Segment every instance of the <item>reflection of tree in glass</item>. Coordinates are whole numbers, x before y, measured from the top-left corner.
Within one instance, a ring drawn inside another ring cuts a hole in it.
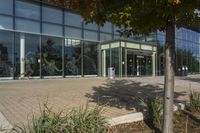
[[[43,63],[42,61],[43,70],[47,73],[51,75],[55,75],[54,74],[62,71],[62,69],[60,69],[56,66],[60,66],[62,65],[58,63],[60,62],[61,63],[60,59],[61,60],[60,52],[58,48],[54,48],[53,45],[54,45],[54,41],[50,39],[48,39],[44,45],[42,47],[42,59]]]
[[[27,43],[26,46],[25,64],[25,73],[24,75],[28,77],[31,76],[39,76],[39,65],[40,61],[39,63],[40,55],[40,48],[38,44],[33,41],[30,42],[32,43]],[[30,45],[34,45],[34,47],[30,47]]]
[[[36,65],[37,61],[37,57],[34,55],[35,54],[30,51],[26,54],[25,59],[26,72],[25,76],[30,76],[34,74],[34,65]]]
[[[90,57],[86,55],[84,55],[84,61],[86,61],[84,67],[85,67],[93,73],[97,71],[97,68],[96,63],[93,56],[91,57],[90,55]],[[93,57],[93,58],[92,59],[92,57]]]
[[[199,68],[200,60],[197,59],[199,58],[196,58],[193,52],[189,50],[185,49],[177,48],[176,51],[176,67],[177,69],[183,66],[187,66],[188,67],[188,71],[191,72],[199,72]],[[160,45],[158,48],[158,54],[164,56],[163,49],[162,45],[161,47]],[[159,60],[159,55],[158,58]]]
[[[77,61],[78,63],[80,59],[80,56],[76,61],[75,57],[72,57],[71,60],[66,63],[66,65],[67,71],[74,75],[74,74],[78,74],[79,72],[79,70],[77,66],[76,65]]]
[[[11,64],[13,63],[9,62],[8,55],[8,51],[7,47],[4,47],[3,44],[0,44],[0,75],[3,76],[11,76],[11,72],[12,66]]]
[[[84,73],[87,74],[96,74],[97,72],[97,48],[95,44],[91,43],[86,43],[84,46]]]
[[[80,74],[81,58],[81,48],[79,47],[68,47],[66,53],[65,58],[66,56],[66,64],[65,66],[66,70],[66,74],[69,74],[76,75]]]

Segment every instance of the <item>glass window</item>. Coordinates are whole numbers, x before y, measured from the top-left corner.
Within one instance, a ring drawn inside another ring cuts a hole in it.
[[[72,26],[81,27],[82,25],[81,20],[81,16],[80,15],[68,12],[65,12],[65,24],[68,25]]]
[[[112,24],[108,22],[106,23],[105,23],[103,27],[101,25],[100,27],[100,31],[112,33]]]
[[[186,39],[187,37],[186,30],[184,30],[186,29],[182,30],[182,38],[180,39]]]
[[[56,36],[62,36],[63,32],[63,30],[62,26],[51,24],[44,23],[42,27],[42,32],[45,34],[52,35],[56,35],[54,36],[58,35]]]
[[[16,30],[24,31],[31,32],[40,33],[40,23],[38,22],[28,20],[16,18],[16,23],[15,24]]]
[[[5,16],[1,16],[0,14],[0,29],[13,29],[13,18],[11,17]]]
[[[62,43],[62,39],[54,37],[43,36],[42,39],[42,46],[41,51],[42,51],[41,55],[42,67],[42,76],[61,76],[62,74]]]
[[[96,32],[84,30],[84,39],[93,40],[97,41],[98,39],[98,33]]]
[[[87,23],[89,24],[84,24],[84,29],[99,30],[98,29],[98,25],[94,23]]]
[[[187,56],[189,57],[183,58],[183,62],[185,63],[186,62],[188,64],[186,65],[188,68],[188,70],[191,74],[192,72],[192,57],[193,59],[192,55]],[[185,59],[186,61],[184,61]]]
[[[13,0],[0,0],[0,13],[12,15],[13,13]]]
[[[111,40],[112,39],[112,35],[110,34],[100,33],[100,40],[102,41]]]
[[[119,70],[120,72],[119,65],[119,48],[111,48],[111,66],[115,68],[115,74],[119,76]]]
[[[55,23],[62,24],[62,10],[57,9],[48,7],[43,6],[45,7],[41,8],[44,10],[42,10],[43,14],[43,21],[45,21]]]
[[[81,75],[81,62],[82,58],[81,49],[81,42],[80,40],[70,39],[66,39],[65,42],[65,74],[66,76],[75,75]]]
[[[114,26],[114,34],[115,34],[119,35],[120,33],[118,32],[122,30],[123,29],[117,26]]]
[[[4,31],[0,31],[0,77],[12,77],[13,75],[13,69],[14,71],[13,67],[12,58],[13,52],[12,54],[13,46],[13,34],[12,32]]]
[[[114,39],[117,39],[122,38],[120,35],[114,35]]]
[[[16,77],[20,77],[24,76],[26,77],[35,76],[39,76],[40,74],[40,36],[38,35],[28,34],[20,33],[16,33],[15,40],[15,75]],[[23,65],[24,65],[24,67],[20,67]],[[24,41],[22,41],[23,39]],[[24,44],[22,43],[24,42]],[[25,51],[22,51],[23,50]],[[23,54],[25,55],[22,55]]]
[[[192,72],[195,73],[199,72],[199,63],[198,58],[197,58],[193,56],[192,57],[191,61],[193,62],[191,62],[192,66]]]
[[[85,41],[84,44],[84,50],[83,57],[84,65],[83,69],[84,75],[97,75],[97,43]]]
[[[39,20],[40,18],[40,6],[32,3],[29,3],[21,1],[16,1],[16,16],[24,17],[28,18],[35,19]]]
[[[69,37],[82,38],[81,35],[81,29],[71,28],[70,27],[66,27],[65,30],[65,37]]]

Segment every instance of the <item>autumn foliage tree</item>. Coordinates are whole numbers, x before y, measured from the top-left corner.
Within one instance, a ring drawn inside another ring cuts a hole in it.
[[[174,87],[175,59],[175,28],[186,27],[200,26],[200,19],[199,14],[200,4],[200,0],[50,0],[51,2],[56,3],[61,6],[78,11],[82,16],[86,22],[95,22],[101,25],[108,21],[120,27],[124,27],[129,33],[138,34],[147,34],[159,30],[166,31],[165,56],[165,74],[164,97],[164,116],[163,133],[173,133],[173,124],[172,120],[173,116]]]

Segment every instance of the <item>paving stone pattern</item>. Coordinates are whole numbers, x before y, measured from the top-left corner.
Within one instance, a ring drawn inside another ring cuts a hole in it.
[[[34,115],[32,114],[38,115],[40,111],[40,105],[47,101],[49,107],[53,107],[53,111],[58,111],[63,110],[67,111],[75,107],[84,106],[87,102],[91,109],[98,104],[105,106],[104,115],[109,118],[126,114],[132,113],[138,111],[142,111],[145,107],[141,103],[141,99],[144,99],[145,97],[158,95],[163,94],[163,85],[164,79],[163,75],[158,77],[144,77],[124,78],[112,80],[108,80],[105,78],[83,78],[61,79],[52,79],[34,80],[0,81],[0,111],[8,120],[13,126],[17,124],[26,124],[28,120]],[[188,98],[188,92],[192,89],[200,90],[200,75],[193,75],[195,76],[181,77],[176,77],[175,84],[175,100],[179,102],[185,102]]]

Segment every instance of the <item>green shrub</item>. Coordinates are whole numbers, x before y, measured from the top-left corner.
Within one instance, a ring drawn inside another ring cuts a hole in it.
[[[101,116],[102,111],[102,107],[94,107],[96,108],[90,110],[88,109],[88,105],[85,107],[81,107],[77,109],[75,109],[68,113],[58,112],[60,113],[55,113],[44,104],[44,106],[42,110],[41,111],[41,115],[38,117],[33,116],[32,120],[29,122],[28,126],[19,126],[14,128],[13,131],[17,132],[18,133],[105,133],[107,130],[105,118]]]
[[[86,108],[81,107],[78,109],[73,110],[70,116],[70,120],[67,128],[69,132],[73,131],[73,133],[106,133],[107,131],[105,117],[103,117],[100,115],[102,111],[102,107],[97,106],[93,109],[89,111],[88,108],[88,106],[84,107]]]
[[[154,126],[155,127],[159,129],[163,128],[162,127],[162,120],[163,110],[163,106],[164,102],[163,101],[163,97],[159,96],[155,96],[157,97],[149,98],[148,98],[146,103],[147,105],[147,109],[150,121],[152,121]]]
[[[189,107],[192,111],[199,112],[200,112],[200,92],[197,92],[193,90],[193,91],[190,92],[190,100]]]

